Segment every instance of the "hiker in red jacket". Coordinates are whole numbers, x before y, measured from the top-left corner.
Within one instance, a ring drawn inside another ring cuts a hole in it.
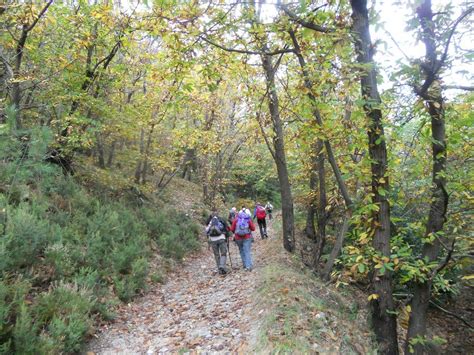
[[[259,203],[257,203],[255,208],[254,210],[253,219],[257,218],[261,239],[265,239],[268,238],[267,232],[266,217],[266,211],[264,207]]]
[[[253,266],[252,262],[251,251],[251,247],[253,240],[252,233],[250,232],[255,231],[255,226],[250,216],[243,210],[238,213],[237,218],[234,219],[232,225],[230,229],[234,234],[234,239],[236,243],[239,248],[239,250],[244,268],[247,271],[252,271]]]

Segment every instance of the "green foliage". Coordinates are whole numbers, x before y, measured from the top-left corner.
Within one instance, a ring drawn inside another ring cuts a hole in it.
[[[47,220],[43,220],[34,214],[29,205],[21,203],[17,208],[11,208],[6,226],[6,232],[0,243],[0,252],[2,255],[0,267],[0,272],[28,267],[37,262],[36,258],[43,253],[49,241],[54,239],[54,235]]]
[[[85,188],[79,185],[74,178],[65,176],[55,167],[42,161],[52,135],[43,129],[23,133],[27,138],[23,144],[15,144],[22,139],[6,133],[0,137],[0,173],[3,179],[0,183],[0,221],[1,225],[0,256],[0,353],[21,353],[25,354],[78,352],[97,317],[111,320],[117,300],[128,301],[146,288],[149,275],[149,261],[153,256],[152,251],[158,244],[163,256],[181,260],[185,253],[198,247],[198,226],[186,215],[175,211],[166,206],[149,203],[140,207],[125,199],[116,201],[105,194],[92,194]],[[11,142],[5,145],[3,138]],[[162,272],[158,278],[163,279]]]

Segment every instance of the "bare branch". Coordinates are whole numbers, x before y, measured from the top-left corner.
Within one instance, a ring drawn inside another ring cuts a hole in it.
[[[307,21],[299,17],[288,8],[286,4],[280,4],[278,5],[292,21],[306,28],[311,29],[318,32],[327,33],[336,31],[332,28],[329,28],[316,24],[313,22]]]
[[[281,54],[288,53],[292,53],[294,50],[291,48],[285,48],[278,50],[268,52],[264,51],[255,51],[245,50],[233,48],[229,48],[216,43],[203,36],[200,36],[201,39],[211,45],[221,49],[228,52],[233,52],[245,54],[258,55],[267,55],[271,56]]]
[[[453,239],[451,246],[448,250],[448,252],[445,258],[437,267],[432,273],[430,279],[433,280],[435,276],[445,268],[448,264],[451,259],[455,244],[455,239]]]
[[[441,87],[444,89],[452,89],[468,91],[474,91],[474,86],[470,86],[456,85],[446,85]]]
[[[459,316],[454,313],[447,310],[443,308],[433,301],[431,299],[429,303],[439,310],[461,321],[467,326],[472,329],[474,329],[474,326],[472,325],[467,321],[463,318]]]

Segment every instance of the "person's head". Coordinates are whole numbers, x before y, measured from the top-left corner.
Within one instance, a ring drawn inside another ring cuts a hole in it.
[[[218,214],[217,208],[213,208],[211,214],[213,216],[217,216]]]
[[[271,204],[269,203],[271,202],[267,201],[267,205]]]
[[[236,207],[232,207],[231,211],[232,209],[232,212],[236,212],[236,210],[237,212]]]
[[[245,211],[245,207],[246,208],[243,204],[241,210],[244,211]]]

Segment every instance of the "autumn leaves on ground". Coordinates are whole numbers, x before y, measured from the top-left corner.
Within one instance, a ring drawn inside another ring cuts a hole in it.
[[[358,309],[364,305],[353,299],[345,300],[335,292],[333,287],[324,285],[308,272],[304,272],[303,266],[299,260],[286,254],[280,246],[278,232],[279,220],[270,224],[270,239],[261,240],[258,236],[253,245],[255,268],[251,273],[243,270],[237,247],[231,243],[230,248],[233,268],[227,276],[217,275],[211,250],[203,250],[192,255],[167,276],[167,281],[162,285],[158,284],[134,302],[122,305],[117,311],[117,317],[113,324],[103,324],[88,347],[89,353],[104,354],[150,354],[172,352],[268,352],[272,350],[311,352],[321,351],[365,353],[371,349],[370,334],[363,331],[363,312]]]

